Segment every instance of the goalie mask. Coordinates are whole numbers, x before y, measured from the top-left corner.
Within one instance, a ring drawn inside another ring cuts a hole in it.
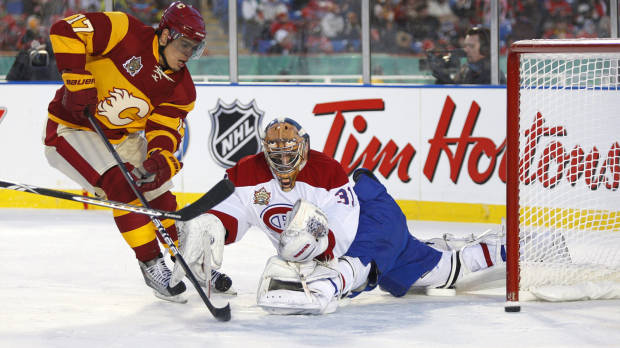
[[[272,172],[277,178],[283,191],[288,192],[294,188],[297,175],[303,168],[307,161],[309,149],[309,136],[297,122],[289,118],[279,118],[272,121],[266,126],[264,131],[261,135],[263,150],[267,162]]]

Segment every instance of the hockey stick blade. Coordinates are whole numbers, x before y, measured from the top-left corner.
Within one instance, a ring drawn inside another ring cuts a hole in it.
[[[223,179],[196,201],[178,211],[174,212],[142,207],[125,203],[92,197],[88,197],[57,190],[48,189],[34,186],[0,181],[0,188],[8,189],[51,197],[110,208],[138,213],[158,218],[185,221],[190,220],[207,211],[228,197],[234,192],[234,186],[228,179]]]
[[[190,220],[204,213],[223,201],[227,198],[234,192],[235,188],[234,184],[229,179],[222,179],[206,193],[196,201],[185,207],[175,212],[175,213],[180,215],[182,221]]]

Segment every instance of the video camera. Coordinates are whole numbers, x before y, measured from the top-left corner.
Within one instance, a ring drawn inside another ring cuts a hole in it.
[[[49,54],[46,49],[46,44],[40,44],[37,40],[33,40],[31,44],[31,48],[28,50],[28,54],[30,66],[35,67],[46,67],[49,63]]]
[[[453,76],[457,73],[461,66],[462,58],[466,57],[465,53],[462,49],[444,50],[439,50],[430,50],[426,51],[426,60],[427,68],[431,70],[433,76],[437,78],[437,83],[445,83],[451,80]]]

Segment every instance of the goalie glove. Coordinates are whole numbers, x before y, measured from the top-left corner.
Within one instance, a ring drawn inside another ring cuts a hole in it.
[[[342,277],[333,264],[318,262],[314,260],[302,263],[286,261],[278,256],[272,256],[268,261],[262,276],[257,293],[257,304],[269,313],[282,315],[303,314],[311,314],[315,315],[332,313],[337,309],[343,283]]]
[[[179,233],[179,249],[184,259],[194,275],[201,284],[206,287],[211,275],[211,269],[220,269],[223,258],[223,251],[226,231],[222,223],[216,216],[207,213],[193,219],[184,223],[177,222]],[[180,263],[175,263],[170,284],[175,285],[183,279],[185,273]]]
[[[300,198],[295,204],[292,210],[287,213],[287,224],[284,230],[281,234],[278,249],[278,253],[284,260],[298,262],[310,261],[325,251],[328,245],[328,234],[329,228],[326,214],[313,204]]]

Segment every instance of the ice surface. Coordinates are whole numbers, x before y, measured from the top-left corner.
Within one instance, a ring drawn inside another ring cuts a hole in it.
[[[374,347],[620,347],[620,300],[558,303],[527,302],[523,304],[521,313],[505,313],[503,289],[475,294],[460,294],[454,297],[432,297],[417,295],[394,298],[379,290],[363,294],[341,307],[336,313],[325,316],[271,316],[255,305],[255,290],[265,262],[273,253],[271,245],[260,231],[252,231],[239,243],[226,247],[223,270],[232,277],[239,296],[213,295],[214,304],[220,306],[230,301],[233,320],[224,324],[213,319],[191,285],[188,304],[167,303],[154,297],[144,283],[135,258],[114,226],[110,211],[89,211],[1,209],[0,217],[0,347],[178,347],[250,347]],[[444,232],[461,233],[479,232],[488,226],[410,221],[414,234],[422,237],[439,236]]]

